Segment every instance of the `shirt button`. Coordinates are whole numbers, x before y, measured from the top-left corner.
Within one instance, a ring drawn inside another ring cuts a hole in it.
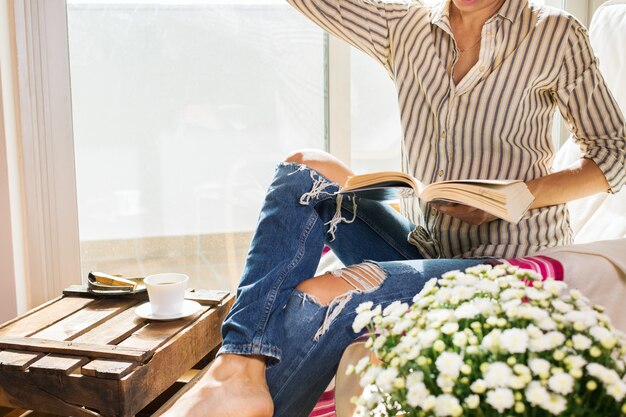
[[[479,70],[481,73],[485,72],[486,69],[485,66],[481,65],[479,68]]]
[[[438,172],[438,176],[440,177],[443,177],[444,176],[444,172],[445,171],[441,170]]]

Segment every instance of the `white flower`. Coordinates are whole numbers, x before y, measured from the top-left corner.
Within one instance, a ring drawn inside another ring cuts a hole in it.
[[[514,404],[515,401],[513,393],[510,389],[506,388],[499,388],[492,391],[488,391],[487,394],[486,402],[490,405],[500,413],[507,409],[511,408]]]
[[[373,384],[376,379],[376,378],[381,372],[382,370],[383,369],[377,366],[373,366],[369,368],[368,368],[364,375],[361,377],[360,381],[360,385],[364,387]]]
[[[530,287],[526,289],[526,295],[529,299],[537,301],[540,301],[545,300],[551,297],[551,294],[545,291],[540,290],[535,288]]]
[[[361,374],[365,369],[369,363],[370,362],[370,358],[369,356],[365,356],[359,360],[355,366],[354,371],[357,374]]]
[[[467,345],[468,339],[467,334],[464,332],[458,332],[454,334],[452,341],[453,345],[457,346],[458,347],[463,347]]]
[[[422,298],[418,296],[415,297],[414,300],[416,304],[414,305],[419,309],[424,309],[426,308],[435,302],[435,298],[431,295],[430,295],[423,298]]]
[[[367,408],[372,409],[376,404],[380,403],[383,399],[381,395],[377,389],[374,385],[369,385],[364,388],[363,395],[362,393],[361,397],[364,401]]]
[[[495,279],[502,276],[506,275],[506,271],[503,269],[499,268],[495,268],[486,272],[487,277],[492,278],[490,279]]]
[[[373,302],[371,301],[367,301],[369,302],[364,302],[362,303],[356,308],[356,312],[359,313],[366,311],[370,311],[373,306]]]
[[[565,358],[564,362],[568,367],[570,369],[582,369],[587,363],[587,362],[583,357],[576,355],[572,355]]]
[[[552,303],[553,307],[558,311],[562,313],[567,313],[573,310],[573,306],[570,304],[563,301],[559,299],[556,299],[552,301]]]
[[[527,326],[526,330],[530,338],[539,338],[543,336],[543,332],[536,326],[532,324],[531,324]]]
[[[437,285],[437,278],[433,278],[428,281],[425,284],[422,288],[420,292],[413,298],[413,302],[417,302],[418,300],[417,299],[421,298],[429,294],[432,289]]]
[[[556,331],[552,331],[545,334],[544,337],[546,339],[547,343],[549,349],[553,349],[557,348],[561,346],[565,343],[566,339],[563,333]]]
[[[463,285],[459,285],[461,286],[457,286],[453,289],[452,296],[453,297],[461,301],[463,301],[471,299],[474,295],[476,291],[475,288]]]
[[[387,368],[379,373],[376,377],[376,384],[381,391],[386,392],[391,392],[393,384],[398,375],[398,370],[394,368]]]
[[[497,282],[483,279],[484,280],[480,280],[476,286],[476,289],[480,292],[486,293],[491,295],[495,295],[499,293],[500,289],[500,288]]]
[[[455,384],[455,381],[451,375],[443,374],[439,374],[436,380],[437,386],[445,393],[451,393],[453,388]]]
[[[448,322],[441,327],[441,332],[446,335],[450,335],[458,331],[459,327],[458,323],[454,322]]]
[[[394,301],[394,302],[387,306],[383,311],[383,316],[388,317],[398,317],[403,314],[409,309],[409,305],[406,303],[402,303],[399,301]]]
[[[453,318],[454,311],[447,309],[435,309],[437,310],[432,310],[427,313],[426,317],[428,322],[433,323],[443,323]]]
[[[590,348],[592,344],[592,342],[589,338],[585,336],[580,334],[577,334],[572,337],[572,341],[574,349],[581,351],[582,351],[586,350]]]
[[[500,293],[500,300],[505,301],[507,301],[517,299],[521,299],[523,298],[525,294],[524,290],[520,289],[512,288],[510,288]]]
[[[396,335],[400,335],[402,334],[414,324],[414,322],[409,318],[404,317],[406,318],[401,319],[396,322],[391,330],[391,334]]]
[[[593,326],[589,331],[590,335],[599,342],[606,348],[612,348],[617,341],[613,335],[609,330],[604,327],[600,326]]]
[[[435,300],[441,304],[443,304],[448,303],[452,297],[452,290],[449,288],[439,288],[437,292],[434,294]]]
[[[493,266],[486,264],[478,264],[480,265],[473,266],[465,269],[465,273],[469,274],[480,275],[481,273],[489,271],[493,269]]]
[[[476,307],[483,316],[488,316],[494,313],[495,307],[493,300],[486,298],[476,298],[472,300],[472,304]]]
[[[478,379],[470,385],[470,388],[472,392],[479,394],[483,394],[485,391],[487,387],[485,381],[481,379]]]
[[[505,350],[511,353],[523,353],[527,350],[529,341],[529,337],[527,331],[520,329],[514,328],[512,329],[508,329],[503,332],[500,338],[500,346]]]
[[[420,406],[421,407],[423,411],[427,412],[431,410],[435,407],[436,403],[437,400],[435,396],[431,395],[429,395],[422,403]]]
[[[538,358],[530,359],[528,363],[529,367],[535,375],[542,375],[549,374],[550,368],[550,362],[544,359]]]
[[[459,374],[461,366],[464,364],[462,356],[458,354],[450,352],[443,352],[437,359],[435,363],[436,367],[442,374],[457,378]]]
[[[424,348],[430,348],[435,341],[439,339],[440,335],[439,331],[432,329],[428,329],[418,333],[418,337],[420,345]]]
[[[597,319],[594,314],[591,314],[591,312],[576,311],[572,311],[565,314],[565,320],[571,323],[581,322],[586,328],[594,326],[597,324]]]
[[[548,411],[554,415],[559,415],[563,413],[567,407],[567,400],[559,395],[550,395],[549,401],[540,404],[538,405]]]
[[[440,417],[457,416],[462,413],[462,408],[460,405],[459,401],[455,396],[444,394],[437,397],[434,411],[436,416]]]
[[[607,368],[599,364],[595,363],[591,363],[586,366],[587,371],[590,375],[602,381],[605,385],[609,385],[614,384],[619,382],[620,380],[619,376],[615,370]]]
[[[554,392],[559,394],[566,395],[570,394],[573,390],[574,385],[574,381],[573,377],[568,374],[564,373],[557,373],[550,377],[548,381],[548,387]]]
[[[387,336],[383,335],[378,335],[380,336],[377,336],[374,342],[373,347],[376,350],[380,350],[384,345],[387,340]]]
[[[561,281],[557,281],[553,279],[549,279],[544,282],[544,289],[548,292],[556,296],[559,296],[563,290],[567,289],[567,284]]]
[[[457,320],[466,319],[470,319],[475,317],[480,314],[480,310],[471,302],[466,302],[457,307],[454,312],[454,315]]]
[[[415,407],[420,407],[424,401],[430,394],[426,386],[421,382],[409,386],[407,394],[407,402],[410,406]]]
[[[624,382],[618,381],[619,382],[609,385],[606,389],[608,394],[614,398],[618,403],[622,401],[625,398],[626,394],[626,385]]]
[[[540,383],[536,381],[532,381],[527,387],[525,391],[525,396],[527,401],[532,405],[536,406],[547,402],[550,400],[550,396],[548,392]]]
[[[499,329],[493,330],[482,339],[481,345],[484,349],[494,351],[498,349],[500,344],[502,333]]]
[[[475,409],[479,406],[480,402],[480,397],[477,395],[473,394],[466,397],[464,401],[468,408],[471,409]]]
[[[495,362],[488,365],[488,369],[483,376],[486,384],[489,388],[506,387],[508,386],[510,381],[513,377],[513,373],[510,367],[506,363],[502,362]]]
[[[479,280],[476,276],[468,274],[460,273],[456,278],[459,285],[471,287],[475,287]]]
[[[557,325],[555,321],[550,318],[544,318],[537,323],[537,326],[541,329],[545,331],[552,331],[557,329]]]
[[[353,331],[356,333],[360,333],[370,322],[373,316],[372,311],[368,310],[363,310],[356,316],[352,325]]]
[[[409,389],[410,388],[415,385],[420,383],[423,382],[424,376],[422,372],[421,371],[417,371],[415,372],[411,372],[406,378],[406,385]]]

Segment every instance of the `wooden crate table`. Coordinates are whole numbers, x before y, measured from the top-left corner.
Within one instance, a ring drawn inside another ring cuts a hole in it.
[[[234,296],[220,291],[221,295],[212,302],[207,298],[199,312],[190,317],[171,321],[151,321],[140,318],[133,312],[136,307],[146,301],[145,298],[95,298],[76,295],[60,297],[0,326],[0,416],[18,416],[16,408],[64,416],[133,416],[172,386],[178,379],[219,345],[221,341],[221,324],[234,300]]]

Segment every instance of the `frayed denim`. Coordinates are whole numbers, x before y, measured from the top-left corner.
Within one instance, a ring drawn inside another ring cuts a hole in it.
[[[461,269],[478,264],[481,260],[424,260],[422,254],[406,240],[415,226],[387,204],[346,195],[337,195],[338,185],[303,165],[284,163],[278,166],[264,202],[237,292],[237,299],[222,328],[223,342],[219,354],[263,355],[268,358],[267,380],[275,403],[275,416],[307,416],[330,381],[345,347],[358,336],[352,329],[355,309],[361,302],[370,301],[384,306],[396,300],[410,301],[428,279],[454,269]],[[314,276],[326,243],[345,265],[371,264],[379,271],[376,284],[364,289],[357,288],[336,298],[327,306],[320,304],[311,296],[295,289],[298,284]]]

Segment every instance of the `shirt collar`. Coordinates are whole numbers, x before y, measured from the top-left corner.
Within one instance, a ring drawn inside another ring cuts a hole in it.
[[[496,15],[506,19],[514,23],[523,10],[524,8],[528,6],[528,0],[506,0],[496,14]],[[451,0],[446,0],[440,2],[431,9],[431,24],[439,24],[443,23],[449,26],[449,4]]]

